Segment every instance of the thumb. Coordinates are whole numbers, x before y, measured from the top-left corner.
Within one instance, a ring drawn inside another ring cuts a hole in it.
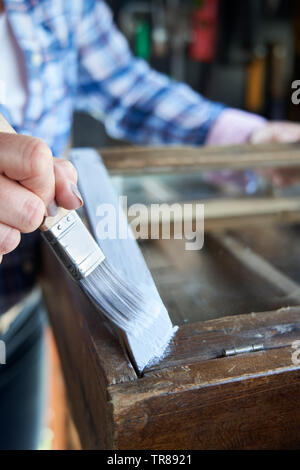
[[[58,205],[65,208],[70,210],[80,208],[83,204],[82,197],[78,189],[77,184],[77,173],[75,168],[72,163],[66,160],[55,159],[54,165],[55,183],[55,198]]]

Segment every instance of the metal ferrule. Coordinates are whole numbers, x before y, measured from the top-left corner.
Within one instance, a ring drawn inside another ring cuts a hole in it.
[[[50,229],[42,233],[44,237],[55,253],[58,258],[71,275],[76,281],[86,277],[105,259],[104,254],[80,218],[75,211],[71,211]]]

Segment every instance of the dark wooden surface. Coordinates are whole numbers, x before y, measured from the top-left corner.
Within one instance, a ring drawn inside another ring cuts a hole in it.
[[[170,346],[168,354],[160,364],[153,365],[146,369],[145,373],[178,366],[182,366],[218,358],[222,356],[223,350],[241,346],[263,344],[266,349],[278,348],[290,345],[295,341],[300,338],[300,307],[293,307],[283,308],[276,311],[264,312],[258,312],[220,318],[203,322],[192,323],[181,326]]]
[[[300,338],[300,306],[266,312],[258,312],[218,318],[181,325],[167,355],[160,363],[145,370],[142,378],[137,377],[125,351],[121,346],[116,335],[99,312],[92,306],[86,297],[61,269],[51,254],[46,250],[44,257],[43,290],[61,358],[73,416],[83,448],[118,449],[259,449],[300,448],[300,413],[298,404],[300,397],[300,366],[293,365],[291,344]],[[223,349],[257,343],[264,343],[265,351],[230,357],[220,357]],[[232,262],[241,274],[241,260],[236,260],[228,251],[223,258],[223,279]],[[210,272],[211,268],[198,274],[199,283]],[[152,261],[159,266],[161,259],[158,252]],[[215,252],[214,240],[210,248]],[[174,268],[168,268],[174,274]],[[161,243],[159,247],[163,254]]]
[[[122,449],[300,449],[300,412],[298,404],[300,397],[300,368],[291,365],[291,349],[286,347],[238,357],[231,357],[168,368],[156,371],[135,382],[109,387],[110,399],[113,406],[115,428],[114,447]]]

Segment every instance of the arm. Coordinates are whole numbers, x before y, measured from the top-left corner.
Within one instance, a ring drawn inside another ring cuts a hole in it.
[[[124,139],[138,143],[159,144],[221,145],[250,143],[279,142],[294,142],[300,140],[300,125],[295,123],[269,122],[257,115],[239,110],[227,108],[221,104],[209,101],[184,84],[174,82],[164,75],[154,71],[144,61],[137,59],[132,55],[126,40],[113,23],[111,12],[103,0],[84,0],[83,9],[77,30],[77,37],[79,60],[79,84],[76,105],[77,109],[87,111],[104,122],[108,134],[116,138]],[[276,183],[282,184],[292,182],[299,175],[282,170],[271,173],[276,177]]]
[[[83,4],[83,10],[77,32],[77,38],[79,54],[79,86],[76,101],[77,109],[86,110],[103,121],[107,131],[111,136],[139,143],[160,144],[160,143],[175,144],[181,143],[194,145],[203,144],[210,129],[224,108],[224,106],[207,100],[186,85],[174,82],[167,77],[151,69],[144,61],[137,59],[133,56],[125,39],[113,23],[111,12],[103,1],[85,0]]]

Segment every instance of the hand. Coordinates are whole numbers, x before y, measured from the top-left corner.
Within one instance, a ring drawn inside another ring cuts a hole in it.
[[[292,143],[300,141],[300,124],[283,121],[276,121],[268,123],[253,133],[249,141],[254,144],[259,144],[271,142]],[[279,186],[284,186],[296,183],[300,180],[300,171],[299,167],[291,168],[281,168],[263,171],[264,175],[271,178],[274,183]]]
[[[53,202],[55,198],[58,205],[68,209],[75,209],[81,206],[82,202],[77,187],[77,173],[71,162],[54,159],[50,149],[42,140],[21,135],[0,133],[0,263],[2,260],[2,256],[14,250],[20,242],[20,234],[35,231],[41,224],[45,215],[55,215],[56,206]]]

